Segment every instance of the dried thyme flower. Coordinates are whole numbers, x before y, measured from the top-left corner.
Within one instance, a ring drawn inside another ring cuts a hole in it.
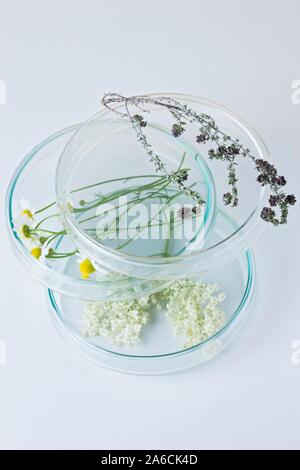
[[[145,121],[141,115],[137,114],[135,114],[132,118],[138,125],[142,127],[146,127],[147,126],[147,122]]]
[[[188,207],[183,207],[179,209],[177,213],[178,217],[183,220],[191,216],[192,212],[192,209]]]
[[[287,222],[288,212],[288,206],[296,204],[296,197],[292,194],[287,195],[280,189],[287,184],[284,176],[278,176],[276,168],[266,160],[260,159],[255,159],[256,168],[259,173],[257,180],[261,186],[269,186],[273,194],[270,195],[269,200],[269,207],[264,207],[261,213],[262,219],[275,225],[283,224]],[[276,217],[276,213],[273,207],[278,207],[280,210],[280,218]]]
[[[177,122],[179,123],[175,123],[172,128],[172,133],[174,137],[178,137],[182,135],[183,134],[185,130],[184,123],[182,122]]]
[[[264,207],[261,213],[262,219],[275,225],[287,223],[288,207],[296,203],[296,197],[292,194],[287,195],[280,189],[287,184],[285,177],[277,175],[277,171],[272,164],[251,154],[250,149],[243,146],[238,139],[234,139],[218,128],[213,118],[205,113],[198,113],[191,108],[169,97],[134,96],[126,97],[116,93],[110,93],[103,96],[102,102],[107,108],[120,115],[129,118],[137,134],[137,138],[154,164],[157,171],[166,174],[174,184],[178,186],[200,206],[205,203],[199,193],[186,186],[183,179],[174,172],[169,174],[165,166],[158,155],[153,151],[152,147],[142,129],[148,125],[141,114],[130,115],[129,105],[137,108],[143,113],[150,113],[149,105],[166,109],[172,116],[175,121],[171,129],[172,135],[177,138],[184,133],[188,124],[195,124],[199,127],[195,139],[198,144],[205,144],[209,143],[215,145],[207,150],[210,160],[219,160],[227,163],[227,180],[230,190],[223,195],[224,204],[234,207],[239,203],[237,183],[238,179],[236,172],[237,160],[241,158],[248,158],[253,162],[258,173],[257,181],[262,186],[268,186],[271,193],[269,201],[269,207]],[[125,112],[121,112],[113,106],[122,103],[125,107]],[[278,217],[272,208],[277,208],[279,212]]]

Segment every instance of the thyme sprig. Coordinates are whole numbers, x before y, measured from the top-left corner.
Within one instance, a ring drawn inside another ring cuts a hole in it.
[[[219,160],[227,163],[227,182],[230,190],[223,195],[224,204],[235,208],[239,204],[238,181],[236,169],[239,159],[247,158],[253,162],[255,170],[258,172],[257,181],[262,187],[268,187],[270,191],[269,206],[264,207],[261,212],[261,217],[264,221],[269,222],[276,226],[287,222],[289,207],[295,204],[297,198],[292,194],[286,194],[281,188],[286,185],[286,180],[283,176],[279,176],[275,167],[267,161],[252,155],[249,148],[242,145],[239,140],[232,137],[219,129],[215,121],[210,115],[197,112],[188,106],[167,96],[148,96],[144,95],[127,97],[117,93],[108,93],[103,96],[102,101],[104,106],[120,116],[129,118],[136,133],[138,142],[142,145],[151,162],[154,164],[156,171],[165,175],[182,191],[189,196],[200,206],[205,203],[199,193],[186,184],[188,176],[187,172],[183,170],[169,173],[165,165],[150,144],[144,131],[148,123],[143,114],[150,113],[153,106],[166,109],[175,121],[171,128],[172,135],[177,138],[183,134],[189,124],[195,124],[198,129],[194,140],[199,144],[211,144],[207,154],[211,160]],[[137,114],[131,113],[131,106],[139,110]],[[120,111],[118,104],[124,104],[124,111]]]
[[[143,100],[139,104],[139,99],[135,102],[130,100],[132,98],[125,98],[114,94],[112,95],[105,95],[103,98],[103,104],[110,109],[112,109],[122,116],[125,116],[129,118],[136,133],[137,139],[145,151],[149,158],[149,159],[154,165],[156,172],[163,174],[167,177],[170,183],[178,187],[179,190],[195,201],[197,205],[201,206],[206,203],[199,193],[191,188],[186,182],[188,179],[188,170],[180,168],[175,171],[169,172],[168,171],[165,164],[161,160],[160,156],[154,151],[152,146],[149,142],[146,135],[143,130],[147,125],[147,120],[146,122],[141,114],[132,114],[129,107],[129,104],[133,104],[143,112],[147,111],[141,107]],[[126,111],[126,113],[121,113],[109,106],[110,100],[114,100],[111,102],[120,102],[124,102]],[[132,100],[137,99],[143,97],[133,97]]]

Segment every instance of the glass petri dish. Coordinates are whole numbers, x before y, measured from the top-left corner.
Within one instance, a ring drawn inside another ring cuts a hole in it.
[[[180,247],[176,243],[174,248],[166,254],[160,247],[149,245],[149,237],[139,245],[127,240],[120,244],[99,236],[99,231],[88,224],[83,224],[80,215],[82,203],[85,211],[90,208],[91,218],[96,217],[100,202],[109,200],[120,189],[119,180],[126,193],[134,188],[131,177],[141,178],[141,183],[147,185],[152,180],[143,176],[153,174],[153,168],[148,160],[144,150],[136,140],[136,136],[128,119],[122,118],[105,108],[90,119],[77,130],[67,144],[58,162],[56,177],[56,193],[60,211],[69,234],[80,249],[107,269],[127,275],[147,279],[168,280],[192,275],[196,272],[204,272],[228,262],[248,247],[262,231],[264,224],[260,217],[261,209],[265,204],[267,196],[264,189],[257,184],[251,161],[245,159],[239,160],[238,173],[240,190],[238,207],[233,208],[224,206],[222,199],[223,195],[228,189],[224,164],[218,161],[207,162],[207,149],[204,145],[194,148],[195,134],[190,130],[184,133],[184,138],[174,138],[169,130],[170,123],[164,111],[153,109],[147,124],[148,137],[153,147],[159,152],[161,159],[170,171],[175,171],[180,167],[182,156],[185,155],[184,165],[190,168],[190,180],[206,202],[199,230]],[[256,155],[264,159],[269,159],[268,150],[259,135],[239,116],[222,106],[206,99],[191,96],[174,94],[164,95],[148,95],[154,97],[167,96],[200,112],[212,116],[220,129],[238,139]],[[229,226],[227,232],[223,232],[223,239],[214,244],[212,234],[222,223],[215,211],[220,208],[235,221],[235,228]],[[93,199],[89,191],[98,186],[99,177],[101,181],[109,181],[108,186],[102,185],[98,199]],[[74,190],[77,186],[87,188],[87,196],[82,200],[74,198]],[[122,104],[114,106],[119,112],[122,108]]]
[[[6,202],[6,216],[9,238],[14,251],[24,266],[27,272],[31,273],[38,281],[50,288],[67,295],[90,300],[125,299],[156,291],[168,284],[164,281],[145,280],[132,277],[116,275],[104,270],[102,275],[97,279],[95,277],[88,280],[81,279],[76,256],[57,260],[47,263],[41,262],[32,256],[23,238],[19,235],[16,225],[17,215],[21,209],[20,202],[23,198],[27,199],[32,209],[38,210],[53,203],[49,210],[38,215],[40,219],[49,215],[57,214],[55,187],[55,173],[58,160],[64,147],[72,135],[79,129],[80,125],[75,125],[59,132],[49,137],[39,144],[25,157],[16,170],[12,177],[7,191]],[[54,240],[51,246],[65,252],[71,252],[77,249],[72,238],[65,234]],[[49,230],[60,230],[62,223],[59,216],[49,218]]]
[[[135,374],[161,374],[179,371],[198,365],[214,357],[230,344],[233,339],[239,337],[242,327],[248,319],[250,311],[248,307],[253,299],[255,279],[255,266],[252,252],[248,250],[228,263],[202,275],[200,279],[209,282],[217,283],[226,296],[222,309],[226,316],[225,324],[209,338],[191,347],[185,348],[178,342],[166,317],[164,311],[154,311],[151,321],[144,328],[140,344],[133,346],[113,346],[104,338],[100,336],[86,337],[83,332],[85,302],[48,290],[47,297],[50,308],[50,316],[62,337],[79,353],[92,362],[100,366],[120,372]],[[222,221],[223,229],[228,229],[232,222],[222,213],[218,215]],[[222,236],[220,232],[213,235],[215,241]]]
[[[65,129],[46,139],[32,150],[23,160],[12,177],[7,193],[6,210],[9,237],[14,250],[26,269],[48,288],[47,293],[52,318],[63,337],[87,358],[98,365],[122,372],[141,374],[157,374],[178,371],[208,360],[225,348],[238,333],[248,318],[247,308],[253,298],[255,274],[253,256],[250,250],[245,251],[262,230],[260,211],[265,201],[265,194],[256,184],[247,162],[241,162],[238,173],[241,183],[240,205],[234,209],[222,208],[222,195],[225,190],[223,169],[215,162],[207,164],[204,150],[198,152],[191,143],[193,138],[187,134],[184,139],[177,139],[175,144],[166,124],[149,123],[149,128],[153,134],[153,142],[162,148],[170,169],[177,168],[183,154],[200,191],[206,202],[196,235],[185,239],[185,246],[174,245],[162,256],[151,252],[144,256],[136,245],[133,251],[122,251],[91,236],[90,227],[82,218],[81,211],[73,211],[83,207],[86,218],[93,217],[87,204],[97,182],[94,178],[99,169],[98,155],[103,159],[103,179],[115,179],[116,168],[120,173],[116,176],[125,179],[121,163],[112,158],[128,139],[128,163],[135,144],[129,124],[111,117],[107,111],[102,111],[86,123]],[[82,328],[83,313],[86,302],[106,302],[130,299],[155,293],[168,286],[173,279],[189,277],[218,284],[226,296],[223,307],[226,317],[225,325],[204,341],[189,348],[182,347],[175,338],[164,313],[153,312],[153,318],[145,328],[141,342],[138,346],[122,347],[112,346],[101,337],[85,337]],[[72,252],[79,249],[103,268],[97,278],[81,279],[76,256],[44,263],[34,258],[16,228],[16,215],[20,210],[20,200],[25,197],[37,212],[48,205],[54,212],[49,221],[49,231],[63,227],[64,233],[54,239],[51,246],[61,252]],[[184,95],[171,95],[177,99],[214,116],[226,131],[238,136],[263,158],[267,158],[267,149],[254,131],[238,117],[216,104],[209,101]],[[137,166],[135,154],[130,165],[126,164],[125,189],[129,175],[141,177],[145,174],[145,155],[141,152],[141,164]],[[112,155],[99,151],[103,144]],[[111,195],[115,189],[112,184],[105,194]],[[87,132],[87,138],[83,138],[82,132]],[[69,151],[71,158],[65,158]]]

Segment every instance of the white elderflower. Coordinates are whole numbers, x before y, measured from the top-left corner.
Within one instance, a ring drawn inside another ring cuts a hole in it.
[[[139,341],[143,326],[148,323],[152,310],[166,310],[166,315],[170,322],[176,336],[184,341],[183,347],[190,347],[212,336],[225,324],[226,317],[223,311],[219,309],[219,305],[225,298],[224,294],[218,294],[219,288],[216,284],[209,284],[187,280],[179,280],[174,282],[167,288],[157,293],[127,301],[111,302],[90,302],[85,304],[84,315],[84,334],[91,336],[103,336],[116,345],[134,345]]]
[[[217,294],[219,287],[215,284],[207,284],[190,280],[181,280],[174,283],[169,289],[167,304],[167,311],[166,315],[170,322],[174,330],[176,337],[184,338],[184,346],[189,347],[207,339],[217,332],[225,324],[226,318],[224,313],[218,306],[225,298],[224,294]]]
[[[149,319],[150,305],[150,297],[143,297],[138,299],[114,302],[89,302],[85,304],[84,315],[83,321],[84,325],[83,332],[88,336],[95,336],[100,335],[111,341],[112,343],[120,346],[125,345],[133,345],[139,342],[142,329]]]

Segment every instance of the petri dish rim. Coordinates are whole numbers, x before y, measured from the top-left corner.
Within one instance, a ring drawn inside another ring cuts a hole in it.
[[[50,305],[60,320],[67,331],[80,343],[91,350],[106,354],[106,355],[135,360],[141,360],[158,359],[176,357],[190,353],[208,344],[219,337],[228,330],[233,323],[238,317],[248,306],[251,301],[253,295],[255,284],[255,261],[252,251],[249,249],[242,255],[245,256],[247,261],[247,280],[244,292],[241,300],[236,310],[230,317],[224,326],[213,335],[201,342],[188,348],[170,353],[154,355],[131,355],[117,352],[107,349],[84,340],[81,335],[73,329],[65,319],[62,312],[57,303],[53,292],[51,289],[47,289],[47,297]]]
[[[60,206],[62,215],[71,233],[75,235],[77,240],[82,240],[89,254],[88,246],[100,253],[108,254],[114,258],[143,265],[154,266],[161,264],[165,264],[178,263],[192,258],[199,261],[205,256],[210,254],[214,256],[233,251],[233,247],[241,242],[238,237],[242,230],[247,227],[261,208],[266,198],[266,191],[264,187],[260,187],[260,194],[256,206],[250,213],[244,222],[239,226],[227,237],[211,246],[203,249],[166,258],[162,257],[151,258],[125,253],[98,243],[83,230],[72,215],[68,208],[67,198],[64,189],[62,181],[61,169],[69,147],[73,139],[94,120],[103,116],[110,115],[110,110],[104,109],[95,114],[79,127],[66,145],[62,153],[57,166],[56,175],[56,188],[57,200]],[[238,124],[239,126],[252,141],[261,157],[265,159],[270,159],[269,151],[265,143],[254,128],[247,123],[241,116],[220,104],[214,101],[204,98],[190,95],[171,93],[153,93],[148,96],[169,96],[170,98],[187,100],[209,106],[222,112],[231,120]],[[258,220],[254,221],[254,225],[250,228],[248,233],[249,237],[258,229],[262,230],[263,221],[258,216]],[[249,244],[248,240],[241,246],[245,249]],[[115,109],[121,108],[123,104],[114,106]]]

